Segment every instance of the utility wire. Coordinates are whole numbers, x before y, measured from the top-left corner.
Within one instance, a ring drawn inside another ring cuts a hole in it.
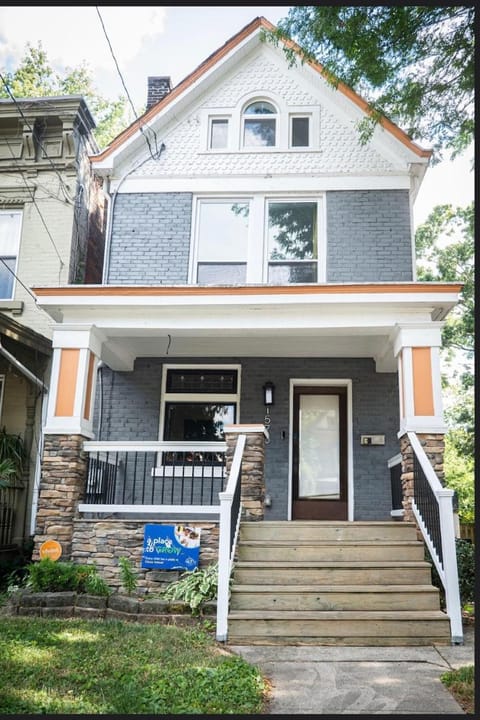
[[[60,263],[60,271],[64,267],[64,263],[47,225],[47,224],[41,212],[35,199],[34,194],[32,190],[24,176],[23,172],[19,169],[19,173],[30,195],[32,202],[36,209],[49,238],[56,253]],[[7,138],[5,136],[5,140],[14,161],[16,165],[17,161],[14,155],[13,151]]]
[[[14,277],[22,286],[27,292],[35,301],[36,303],[36,298],[30,290],[21,280],[16,274],[8,265],[2,257],[0,257],[0,261]]]
[[[39,146],[44,154],[46,159],[48,160],[58,177],[66,199],[68,202],[72,203],[73,201],[69,194],[68,188],[51,158],[49,156],[40,140],[37,138]],[[23,120],[33,135],[34,135],[34,131],[24,114],[17,100],[12,93],[8,84],[0,72],[0,78],[7,92],[14,103]]]
[[[113,59],[115,63],[118,74],[120,78],[136,120],[138,120],[138,116],[130,96],[116,58],[109,38],[100,12],[98,6],[95,6],[99,18]],[[156,147],[156,154],[153,153],[150,141],[145,133],[142,125],[139,128],[146,141],[152,159],[156,160],[159,153],[156,134],[151,128],[147,128],[153,133]]]

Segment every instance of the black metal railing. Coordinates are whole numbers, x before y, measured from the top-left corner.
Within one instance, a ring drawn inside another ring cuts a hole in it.
[[[87,480],[84,500],[85,504],[134,505],[218,505],[218,493],[224,489],[225,479],[225,453],[220,451],[209,451],[169,450],[165,451],[119,450],[89,452]]]
[[[234,547],[235,535],[238,524],[240,511],[241,511],[241,487],[242,465],[240,462],[239,480],[236,484],[233,495],[230,513],[230,557],[232,557]]]
[[[15,486],[10,486],[0,489],[0,548],[11,546],[13,543],[13,538],[18,508],[19,494],[22,488]]]
[[[414,451],[413,458],[414,480],[414,492],[415,502],[420,514],[426,530],[429,536],[437,554],[440,562],[443,567],[443,556],[439,505],[434,491],[431,486]]]

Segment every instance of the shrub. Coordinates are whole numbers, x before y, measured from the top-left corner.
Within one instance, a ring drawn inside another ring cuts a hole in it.
[[[110,591],[106,583],[99,575],[95,565],[82,565],[67,561],[54,561],[48,557],[37,562],[31,563],[27,568],[26,586],[34,592],[53,592],[72,591],[85,592],[98,595],[107,595]]]
[[[218,563],[208,565],[203,569],[196,569],[182,574],[178,580],[171,583],[164,592],[164,598],[168,600],[181,600],[187,603],[192,611],[192,615],[200,615],[202,610],[202,605],[209,600],[215,599],[217,595],[218,577]]]
[[[460,600],[462,607],[465,605],[474,601],[475,577],[475,552],[473,543],[469,540],[464,540],[456,537],[456,551],[459,586]],[[439,588],[442,606],[446,605],[445,604],[444,588],[434,564],[427,549],[425,549],[426,559],[432,563],[432,584]]]
[[[121,581],[123,587],[129,595],[136,590],[137,586],[137,578],[134,569],[133,563],[129,559],[125,557],[119,558],[120,576]]]

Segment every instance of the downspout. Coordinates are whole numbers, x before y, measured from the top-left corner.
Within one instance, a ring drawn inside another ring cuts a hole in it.
[[[158,151],[155,156],[151,154],[125,172],[120,179],[112,197],[109,192],[104,191],[109,200],[108,206],[109,208],[107,217],[106,238],[105,246],[104,265],[102,284],[108,284],[108,279],[110,264],[110,258],[114,211],[115,203],[120,187],[128,176],[133,172],[138,169],[149,160],[159,160],[162,153],[166,148],[164,143],[162,142]],[[108,188],[110,192],[111,181],[108,177]]]

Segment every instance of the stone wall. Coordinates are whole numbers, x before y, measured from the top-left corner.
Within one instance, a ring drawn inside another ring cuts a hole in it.
[[[39,547],[45,540],[55,539],[62,545],[62,559],[70,559],[72,546],[73,520],[77,512],[77,507],[83,496],[86,475],[87,455],[82,449],[85,438],[80,435],[46,435],[44,441],[41,482],[39,494],[34,543],[33,560],[39,560]]]
[[[101,576],[112,590],[122,590],[119,561],[123,556],[132,562],[136,573],[139,593],[163,591],[167,585],[177,579],[183,571],[145,569],[140,567],[143,547],[145,524],[171,525],[181,523],[201,529],[199,567],[203,567],[217,560],[219,527],[217,521],[188,521],[170,520],[160,521],[144,519],[138,520],[112,519],[88,519],[76,518],[73,524],[73,530],[71,560],[81,564],[95,563]]]
[[[242,520],[251,521],[260,521],[264,519],[265,484],[264,477],[265,449],[265,436],[263,426],[258,425],[258,432],[247,432],[241,471],[241,488]],[[242,425],[237,425],[236,433],[225,431],[225,439],[227,444],[226,459],[227,476],[229,476],[238,436],[241,432]]]
[[[412,499],[414,495],[414,476],[413,451],[407,433],[400,438],[400,446],[402,458],[402,473],[401,478],[403,495],[404,521],[409,522],[415,522],[415,518],[411,507]],[[425,452],[438,478],[442,485],[444,484],[444,434],[424,434],[418,433],[417,437]]]

